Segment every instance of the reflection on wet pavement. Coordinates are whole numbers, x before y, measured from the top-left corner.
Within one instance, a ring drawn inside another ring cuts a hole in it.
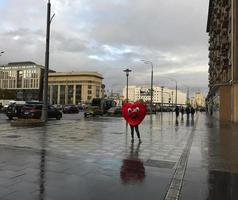
[[[215,199],[238,199],[236,190],[238,177],[238,144],[237,126],[229,124],[221,124],[201,113],[199,119],[195,115],[195,119],[177,117],[171,113],[160,113],[151,117],[147,116],[140,126],[142,144],[130,144],[130,135],[126,130],[126,124],[122,118],[102,117],[85,119],[79,115],[67,115],[60,121],[51,120],[46,127],[24,128],[15,128],[6,123],[4,118],[0,115],[0,130],[1,134],[0,147],[0,200],[29,199],[51,200],[72,199],[92,200],[100,199],[107,200],[128,199],[145,200],[164,199],[180,159],[193,132],[192,146],[190,150],[185,174],[182,184],[180,199]]]
[[[134,149],[134,143],[132,143],[131,146],[131,148],[129,156],[125,159],[123,159],[123,164],[121,168],[120,174],[121,180],[122,178],[123,183],[127,184],[128,183],[142,182],[144,180],[145,176],[145,169],[142,160],[141,160],[138,158],[139,154],[139,150],[141,143],[138,143],[136,149]]]

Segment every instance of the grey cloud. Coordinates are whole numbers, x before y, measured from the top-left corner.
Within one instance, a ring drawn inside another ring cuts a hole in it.
[[[140,62],[140,59],[146,59],[154,62],[155,72],[155,80],[159,80],[157,76],[157,72],[178,78],[179,81],[186,83],[194,87],[207,87],[207,72],[201,72],[191,73],[190,71],[183,73],[189,68],[206,68],[208,60],[207,55],[207,36],[205,31],[207,14],[208,0],[181,0],[177,1],[171,0],[97,0],[93,1],[89,0],[57,0],[52,1],[52,13],[57,13],[51,25],[51,41],[50,64],[55,70],[59,71],[74,70],[94,70],[104,74],[104,80],[109,89],[115,87],[118,91],[124,86],[125,80],[125,74],[121,71],[126,67],[130,67],[134,70],[130,76],[130,80],[132,84],[149,83],[151,67]],[[23,1],[20,3],[16,0],[8,0],[5,8],[0,8],[2,15],[0,21],[1,25],[0,36],[1,43],[0,50],[6,50],[6,53],[1,57],[0,64],[13,61],[30,60],[43,64],[44,62],[45,42],[46,0],[38,1],[33,0]],[[131,48],[131,51],[118,53],[107,51],[105,48],[105,44],[115,49]],[[176,70],[181,69],[177,74],[167,73],[170,70]],[[102,58],[98,60],[89,58],[92,55]],[[110,57],[114,59],[105,59]]]

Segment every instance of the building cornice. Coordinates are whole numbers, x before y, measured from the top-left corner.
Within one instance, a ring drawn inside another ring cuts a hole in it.
[[[104,79],[102,75],[103,74],[101,74],[97,72],[93,72],[83,71],[81,72],[61,72],[49,73],[49,77],[58,77],[73,76],[90,76],[95,77],[100,79]]]

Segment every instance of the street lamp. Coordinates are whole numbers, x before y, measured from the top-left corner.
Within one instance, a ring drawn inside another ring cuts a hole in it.
[[[159,77],[163,77],[175,82],[176,85],[175,90],[175,106],[177,106],[177,80],[173,78],[165,76],[161,76]]]
[[[163,108],[163,94],[164,86],[162,86],[161,89],[161,106],[162,104],[161,109],[162,107],[161,111]]]
[[[4,51],[1,51],[0,54],[1,57],[3,53],[4,55]]]
[[[150,64],[151,66],[151,94],[150,101],[151,113],[152,115],[153,101],[153,63],[151,61],[145,60],[140,60],[146,64]]]
[[[49,55],[50,37],[50,25],[52,20],[55,15],[54,13],[51,17],[51,5],[50,0],[48,0],[47,7],[47,19],[46,36],[46,43],[45,60],[45,69],[44,73],[43,88],[43,101],[42,112],[41,119],[43,122],[47,122],[48,118],[48,80],[49,62]]]
[[[133,70],[127,69],[126,69],[122,71],[126,73],[127,86],[126,91],[126,102],[128,102],[128,81],[129,73]]]

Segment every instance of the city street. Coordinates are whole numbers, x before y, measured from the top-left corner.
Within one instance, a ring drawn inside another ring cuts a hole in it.
[[[140,145],[136,137],[134,144],[131,144],[130,133],[130,128],[126,126],[124,119],[117,117],[106,117],[84,118],[83,113],[78,114],[64,114],[62,120],[50,120],[45,127],[13,127],[4,114],[0,114],[0,200],[32,200],[36,199],[43,200],[101,200],[117,200],[121,199],[128,200],[170,200],[174,199],[191,200],[223,200],[238,199],[238,145],[238,129],[237,125],[227,123],[221,124],[216,120],[203,113],[196,113],[194,120],[180,117],[176,120],[174,113],[158,113],[152,116],[147,115],[140,128],[142,142]]]

